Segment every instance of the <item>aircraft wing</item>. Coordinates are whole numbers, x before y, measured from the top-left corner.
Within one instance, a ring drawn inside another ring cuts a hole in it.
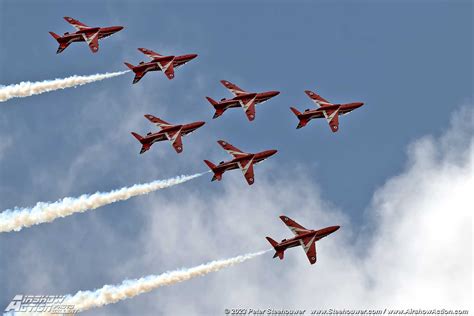
[[[174,78],[174,69],[173,62],[169,62],[171,63],[165,68],[164,72],[165,74],[170,80]]]
[[[311,237],[309,237],[301,239],[300,243],[304,250],[307,256],[310,263],[310,264],[314,264],[315,263],[317,259],[315,241],[315,236]]]
[[[166,56],[168,57],[163,57],[159,59],[155,60],[160,68],[170,80],[174,78],[174,69],[173,64],[174,56]]]
[[[220,82],[235,96],[236,96],[248,93],[236,85],[230,82],[225,80],[221,80]]]
[[[84,39],[87,43],[89,46],[90,50],[94,53],[95,53],[98,51],[99,47],[99,30],[92,32],[87,32],[83,34]]]
[[[144,48],[138,48],[139,51],[146,55],[150,58],[153,59],[163,57],[163,56],[158,53],[155,52],[151,50]]]
[[[148,119],[151,122],[157,125],[161,129],[173,126],[173,125],[165,121],[150,114],[147,114],[143,116]]]
[[[309,232],[309,230],[305,228],[304,227],[288,217],[284,215],[280,216],[280,218],[284,223],[294,234],[296,236]]]
[[[251,159],[245,160],[239,162],[238,165],[247,181],[249,185],[252,185],[254,182],[253,157]]]
[[[322,111],[330,127],[333,132],[337,132],[339,123],[338,116],[339,118],[339,108],[337,105],[336,107],[332,106],[328,106]]]
[[[69,17],[64,17],[65,20],[72,25],[75,29],[79,31],[82,30],[89,28],[90,27],[73,18]]]
[[[243,152],[239,149],[230,144],[225,141],[219,139],[218,144],[232,156],[235,158],[236,158],[248,155],[248,154]]]
[[[182,141],[181,128],[180,130],[173,132],[165,133],[165,134],[167,137],[172,143],[172,145],[177,153],[181,153],[183,149]]]
[[[243,99],[239,101],[240,105],[244,108],[246,115],[249,121],[253,121],[255,118],[255,102],[256,96],[255,96],[251,98],[243,98]]]
[[[183,149],[182,138],[181,134],[182,133],[178,132],[176,137],[172,144],[177,153],[181,153]]]
[[[322,97],[319,95],[309,90],[306,90],[305,92],[310,99],[316,104],[321,107],[333,105],[333,104],[326,100]]]

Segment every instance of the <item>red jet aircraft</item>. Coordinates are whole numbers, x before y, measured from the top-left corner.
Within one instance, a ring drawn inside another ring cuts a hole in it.
[[[155,133],[148,133],[144,138],[138,134],[133,132],[131,133],[142,145],[140,155],[149,150],[152,144],[159,141],[170,140],[173,146],[177,153],[181,153],[183,150],[182,137],[191,133],[205,124],[206,123],[201,121],[188,124],[178,125],[173,125],[150,114],[146,114],[145,117],[151,122],[156,124],[161,130]]]
[[[144,48],[138,48],[138,50],[152,59],[152,61],[148,62],[141,62],[136,66],[132,65],[129,63],[125,62],[125,65],[135,73],[135,77],[133,81],[133,84],[137,83],[148,71],[163,71],[169,80],[174,79],[174,69],[184,64],[197,57],[197,54],[190,54],[178,56],[164,56],[157,53],[151,50]]]
[[[266,238],[274,248],[276,252],[273,258],[279,257],[282,261],[284,257],[284,252],[286,249],[298,246],[302,246],[311,264],[315,263],[317,259],[315,242],[338,230],[341,226],[332,226],[317,230],[309,230],[300,225],[285,215],[279,217],[293,233],[296,236],[288,240],[284,239],[279,243],[269,237]]]
[[[66,32],[62,37],[53,32],[49,32],[57,41],[59,43],[59,47],[57,51],[57,55],[65,49],[73,42],[86,42],[89,46],[90,50],[95,54],[99,49],[99,39],[107,37],[123,29],[123,26],[99,27],[90,27],[70,17],[64,17],[64,19],[74,27],[77,31],[73,33]]]
[[[253,165],[257,164],[275,154],[278,150],[269,150],[253,154],[254,153],[245,153],[223,140],[219,140],[218,143],[220,145],[234,158],[227,162],[221,161],[218,166],[207,160],[203,160],[213,172],[214,175],[211,181],[217,180],[220,181],[224,172],[230,170],[240,168],[243,173],[245,178],[250,186],[254,183],[254,176]]]
[[[228,99],[223,98],[220,102],[218,102],[209,97],[206,97],[209,102],[213,105],[216,111],[212,119],[214,119],[222,115],[227,109],[232,108],[236,108],[241,107],[245,110],[245,114],[246,114],[249,121],[253,121],[255,118],[255,106],[268,100],[273,97],[277,96],[281,92],[275,91],[270,91],[261,93],[247,92],[233,84],[228,81],[222,80],[220,81],[234,96],[234,98]]]
[[[339,127],[339,116],[350,112],[357,108],[361,107],[365,103],[359,102],[343,104],[334,104],[329,102],[323,98],[319,95],[311,91],[307,90],[305,92],[319,108],[312,110],[306,109],[304,113],[300,113],[296,108],[292,107],[290,108],[300,121],[296,129],[303,127],[311,120],[317,118],[325,118],[330,126],[330,127],[333,132],[337,132]]]

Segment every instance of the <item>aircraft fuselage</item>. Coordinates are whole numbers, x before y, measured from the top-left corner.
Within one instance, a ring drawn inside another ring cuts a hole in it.
[[[59,39],[59,41],[64,42],[70,43],[75,42],[85,42],[86,40],[84,36],[84,34],[88,33],[92,33],[99,32],[98,36],[100,40],[101,39],[107,37],[123,29],[123,27],[121,26],[110,26],[112,27],[107,27],[101,28],[97,27],[93,27],[71,33],[64,33]]]
[[[160,71],[162,70],[157,61],[155,59],[148,62],[142,62],[132,68],[135,72],[139,72],[144,74],[150,71]],[[173,60],[173,67],[176,68],[182,65],[183,65],[198,56],[195,54],[186,54],[188,55],[175,56]],[[162,56],[165,57],[174,57],[172,56]]]
[[[205,124],[205,122],[200,121],[198,122],[194,122],[189,124],[177,125],[170,126],[163,129],[157,132],[153,133],[149,133],[143,137],[145,142],[150,144],[150,145],[156,142],[161,141],[168,140],[167,134],[176,132],[180,131],[181,135],[184,136],[189,134],[193,132]]]
[[[315,242],[329,235],[338,230],[341,226],[331,226],[318,230],[311,230],[308,232],[294,237],[290,239],[284,239],[274,247],[277,251],[278,250],[284,251],[286,249],[298,246],[302,246],[300,241],[306,238],[315,238]]]
[[[279,91],[266,91],[268,92],[258,93],[249,93],[236,96],[234,98],[228,99],[223,99],[219,102],[219,106],[225,109],[241,107],[241,101],[245,99],[250,99],[255,98],[255,103],[256,105],[265,102],[279,94]]]
[[[339,104],[335,104],[330,106],[332,110],[336,109],[337,110],[339,115],[343,115],[348,113],[362,106],[365,103],[359,102],[354,102],[356,103]],[[325,107],[321,107],[316,109],[310,110],[306,110],[302,113],[301,114],[301,118],[306,119],[324,118],[325,117],[324,112],[326,110]]]
[[[222,162],[218,165],[216,167],[216,172],[218,172],[222,173],[229,170],[232,170],[240,168],[238,163],[252,159],[253,163],[257,164],[263,161],[273,155],[278,151],[276,150],[266,150],[268,151],[263,151],[258,153],[252,154],[250,154],[243,156],[238,157],[226,162]]]

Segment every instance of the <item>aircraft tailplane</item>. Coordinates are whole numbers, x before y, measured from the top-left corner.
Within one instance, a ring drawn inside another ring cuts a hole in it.
[[[144,138],[140,135],[134,132],[131,132],[131,133],[139,142],[143,144],[144,142]]]
[[[299,120],[299,123],[297,127],[296,128],[298,129],[303,127],[306,126],[309,121],[307,118],[303,118],[302,113],[297,110],[296,108],[292,107],[290,107],[291,111],[296,115]]]
[[[142,154],[150,149],[151,146],[150,143],[146,143],[143,137],[140,135],[134,132],[131,132],[131,133],[142,145],[142,147],[140,151],[140,154]]]
[[[133,71],[133,69],[135,66],[127,62],[124,62],[124,63],[129,69]]]
[[[209,97],[206,97],[206,98],[209,102],[214,107],[216,111],[213,117],[213,119],[214,119],[220,116],[224,113],[225,109],[226,108],[220,107],[219,108],[219,103],[213,99]]]
[[[145,74],[147,72],[143,72],[137,69],[138,66],[135,66],[127,62],[124,62],[125,65],[131,70],[135,73],[135,78],[134,76],[133,84],[137,83]]]
[[[216,180],[220,181],[222,178],[222,174],[224,173],[217,171],[217,166],[215,165],[211,162],[207,160],[204,160],[204,161],[209,168],[213,171],[214,175],[211,181],[215,181]]]
[[[218,102],[211,98],[210,97],[206,97],[206,98],[209,102],[210,103],[215,107],[217,107],[215,106],[219,103]]]
[[[52,37],[58,41],[59,38],[61,38],[59,35],[53,32],[49,32]]]
[[[61,52],[69,46],[70,42],[69,42],[62,40],[62,37],[57,34],[53,32],[49,32],[52,37],[59,43],[59,46],[57,50],[57,54],[61,53]]]
[[[284,250],[277,250],[276,247],[278,244],[278,242],[277,242],[271,238],[270,237],[266,237],[266,238],[272,246],[276,251],[273,257],[274,258],[279,257],[281,261],[284,257]]]

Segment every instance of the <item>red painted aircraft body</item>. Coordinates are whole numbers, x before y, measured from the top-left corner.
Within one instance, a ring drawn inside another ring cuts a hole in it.
[[[178,56],[164,56],[157,53],[151,50],[144,48],[138,48],[138,50],[152,59],[151,61],[147,62],[141,62],[135,66],[129,63],[125,62],[125,65],[135,73],[133,84],[137,83],[147,72],[152,71],[163,71],[169,80],[174,79],[174,69],[179,67],[183,65],[193,59],[197,57],[197,54],[189,54]]]
[[[365,103],[359,102],[343,104],[334,104],[329,102],[323,98],[319,95],[311,91],[307,90],[304,92],[310,97],[313,102],[319,106],[319,108],[312,110],[306,109],[303,113],[299,112],[296,108],[292,107],[290,108],[300,121],[296,129],[303,127],[311,120],[317,118],[326,118],[327,121],[330,127],[333,132],[337,132],[339,128],[339,116],[346,114],[352,111],[357,108],[361,107]]]
[[[266,238],[274,248],[276,252],[273,258],[279,257],[282,261],[284,257],[284,252],[286,249],[298,246],[302,246],[309,260],[310,264],[314,264],[317,260],[316,249],[316,241],[321,239],[338,230],[341,226],[332,226],[317,230],[308,230],[285,215],[281,215],[280,218],[290,230],[294,233],[295,237],[288,239],[284,239],[279,243],[269,237]]]
[[[247,92],[230,82],[225,80],[220,81],[234,96],[234,98],[230,99],[223,98],[218,102],[209,97],[205,98],[212,104],[215,109],[214,119],[222,115],[227,109],[232,108],[237,108],[242,107],[245,111],[245,113],[249,121],[253,121],[255,118],[255,106],[268,100],[276,96],[281,92],[277,91],[270,91],[259,93]]]
[[[229,170],[241,169],[245,178],[249,185],[252,185],[254,182],[254,173],[253,166],[275,154],[278,150],[270,150],[264,151],[257,153],[246,153],[242,151],[223,140],[219,140],[218,144],[222,146],[229,154],[233,156],[232,160],[225,162],[220,162],[217,166],[208,160],[204,160],[204,161],[212,171],[214,175],[211,181],[218,180],[219,182],[222,178],[223,173]]]
[[[146,114],[145,117],[151,122],[156,124],[161,130],[157,132],[153,133],[149,133],[143,137],[135,132],[130,133],[142,144],[140,155],[150,149],[151,145],[159,141],[170,140],[173,146],[177,153],[181,153],[183,151],[182,136],[185,136],[193,132],[205,124],[205,122],[200,121],[187,124],[179,125],[173,125],[150,114]]]
[[[49,32],[57,41],[59,43],[59,47],[57,51],[57,55],[65,49],[73,42],[86,42],[89,46],[90,50],[94,53],[98,52],[99,48],[99,40],[109,36],[123,29],[123,26],[99,27],[90,27],[70,17],[64,17],[64,19],[74,27],[78,31],[71,33],[67,32],[62,36],[59,35],[53,32]]]

